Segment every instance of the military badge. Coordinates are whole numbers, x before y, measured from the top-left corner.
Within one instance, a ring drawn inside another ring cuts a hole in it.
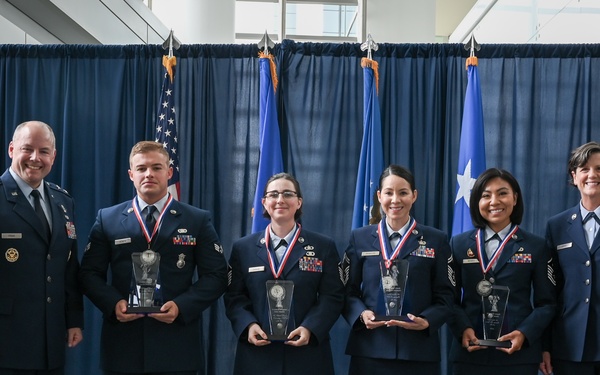
[[[13,248],[8,248],[5,253],[5,257],[7,261],[12,263],[17,261],[19,258],[19,253],[17,249]]]
[[[176,263],[177,268],[182,269],[185,265],[185,254],[182,253],[178,255],[178,259]]]

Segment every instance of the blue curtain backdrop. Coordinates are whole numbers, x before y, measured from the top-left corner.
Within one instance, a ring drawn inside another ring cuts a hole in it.
[[[0,154],[0,162],[5,168],[11,163],[6,150],[15,126],[25,120],[38,119],[53,125],[57,138],[58,157],[49,179],[68,189],[76,200],[76,224],[81,256],[98,209],[132,198],[134,191],[127,174],[129,149],[136,141],[153,138],[163,72],[161,61],[164,52],[159,46],[1,45],[0,50],[0,140],[5,151]],[[486,164],[511,170],[521,183],[526,210],[522,226],[542,236],[548,217],[577,203],[578,193],[567,184],[566,162],[570,150],[583,142],[600,139],[600,126],[592,124],[599,116],[600,77],[600,45],[483,45],[478,54],[485,126]],[[178,59],[176,81],[182,201],[210,210],[228,258],[232,242],[250,233],[252,204],[258,159],[259,137],[259,81],[256,45],[185,45],[175,53]],[[363,73],[359,63],[363,54],[358,44],[320,44],[285,41],[274,49],[280,82],[277,99],[284,168],[300,180],[304,194],[303,226],[333,236],[341,254],[345,249],[351,225],[354,194],[363,127]],[[382,44],[373,58],[379,62],[379,87],[385,164],[398,163],[413,171],[419,192],[413,214],[419,222],[451,232],[460,131],[467,78],[464,62],[469,53],[460,45],[416,44]],[[230,374],[235,342],[220,299],[204,316],[203,334],[208,374]],[[68,375],[97,374],[101,315],[87,302],[83,344],[68,352]],[[341,320],[332,333],[338,374],[344,373],[347,361],[343,354],[347,328]]]

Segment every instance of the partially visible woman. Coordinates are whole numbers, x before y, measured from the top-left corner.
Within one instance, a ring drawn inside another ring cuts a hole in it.
[[[384,216],[378,225],[371,225],[356,229],[352,232],[346,254],[346,260],[349,264],[349,277],[347,283],[347,300],[343,315],[352,328],[349,337],[346,351],[351,357],[349,374],[353,375],[374,374],[390,374],[431,375],[440,373],[440,347],[438,330],[451,314],[455,281],[450,249],[446,235],[437,229],[418,224],[410,214],[411,207],[418,197],[413,175],[405,168],[391,164],[381,175],[377,194]],[[408,274],[401,314],[408,319],[386,319],[386,304],[382,282],[387,282],[388,269],[392,273],[394,266],[408,263]]]
[[[475,182],[470,197],[470,212],[475,229],[455,236],[450,242],[455,260],[460,299],[455,306],[455,313],[449,325],[456,338],[453,343],[450,356],[453,363],[453,373],[457,375],[474,374],[499,375],[536,375],[542,358],[541,335],[554,316],[556,304],[555,282],[551,253],[545,244],[545,240],[520,228],[524,207],[521,189],[516,179],[508,171],[492,168],[483,172]],[[476,345],[484,338],[483,327],[483,304],[491,297],[498,296],[497,308],[501,311],[506,287],[508,288],[508,300],[500,334],[499,341],[511,341],[511,348]]]
[[[305,229],[297,222],[302,212],[302,195],[298,181],[286,172],[271,176],[266,185],[262,201],[264,209],[263,215],[271,220],[265,231],[246,236],[234,243],[230,260],[232,271],[231,283],[225,296],[226,312],[238,341],[233,374],[271,374],[275,375],[334,374],[334,369],[329,337],[329,331],[340,315],[344,299],[343,285],[338,272],[339,257],[334,241],[330,238]],[[269,304],[274,302],[284,309],[289,305],[290,313],[284,340],[271,341],[269,335],[277,332],[271,330],[271,321],[269,317]],[[283,284],[293,282],[293,298],[290,289],[270,289],[274,279]]]

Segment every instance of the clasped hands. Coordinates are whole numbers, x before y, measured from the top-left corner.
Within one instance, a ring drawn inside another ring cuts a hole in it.
[[[146,316],[153,318],[161,322],[169,324],[173,323],[179,314],[179,310],[177,305],[174,301],[169,301],[162,305],[160,309],[161,313],[142,314],[127,314],[127,303],[125,300],[121,300],[116,303],[115,310],[116,317],[118,321],[123,323],[128,322],[142,318]]]
[[[427,319],[420,317],[414,315],[409,313],[407,316],[411,321],[392,320],[382,321],[375,321],[375,315],[373,311],[369,310],[364,310],[361,314],[361,319],[364,323],[367,329],[373,329],[385,326],[388,327],[397,326],[405,329],[412,330],[423,330],[428,328],[429,326]]]
[[[511,341],[511,348],[506,348],[496,347],[496,349],[504,352],[508,354],[511,354],[521,349],[522,346],[525,340],[525,335],[521,331],[515,330],[511,332],[498,338],[498,341]],[[467,351],[471,352],[483,349],[487,349],[487,347],[477,345],[479,341],[475,334],[474,330],[472,328],[468,328],[463,331],[462,340],[462,345]]]
[[[302,326],[300,326],[293,330],[287,337],[287,339],[284,344],[297,347],[303,346],[308,344],[310,340],[311,334],[310,330]],[[271,344],[266,333],[262,330],[258,323],[251,323],[248,328],[248,342],[253,345],[258,346],[263,346]]]

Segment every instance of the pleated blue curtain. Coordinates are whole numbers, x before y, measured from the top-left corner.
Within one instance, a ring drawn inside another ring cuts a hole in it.
[[[49,179],[68,189],[76,201],[76,225],[81,255],[98,209],[132,198],[134,189],[127,175],[129,150],[136,141],[153,138],[163,69],[160,61],[164,52],[160,46],[41,46],[1,45],[0,50],[0,142],[6,151],[15,126],[24,120],[39,119],[52,125],[56,133],[58,156]],[[578,202],[577,190],[567,185],[566,161],[571,149],[584,142],[600,139],[600,126],[594,124],[599,115],[599,93],[600,45],[484,45],[478,53],[484,115],[487,165],[510,169],[521,183],[525,205],[524,228],[543,236],[548,217]],[[258,160],[259,69],[256,45],[185,45],[175,52],[178,65],[175,84],[181,172],[182,201],[210,210],[228,258],[232,242],[250,233],[252,201]],[[351,227],[354,193],[362,135],[363,75],[359,59],[364,55],[358,44],[299,43],[287,40],[275,47],[279,84],[277,98],[284,168],[299,179],[304,193],[303,226],[334,237],[341,255],[345,249]],[[462,113],[467,77],[464,61],[468,54],[461,45],[411,44],[382,44],[373,57],[379,62],[379,94],[382,122],[384,162],[402,164],[414,172],[419,196],[413,211],[416,220],[450,233]],[[220,299],[203,317],[204,355],[208,374],[230,374],[234,355],[235,340]],[[101,315],[93,305],[86,303],[85,342],[68,353],[67,374],[98,374]],[[343,355],[348,326],[341,319],[332,331],[337,374],[346,372],[348,358]],[[5,151],[0,153],[0,163],[7,168],[11,161]]]

